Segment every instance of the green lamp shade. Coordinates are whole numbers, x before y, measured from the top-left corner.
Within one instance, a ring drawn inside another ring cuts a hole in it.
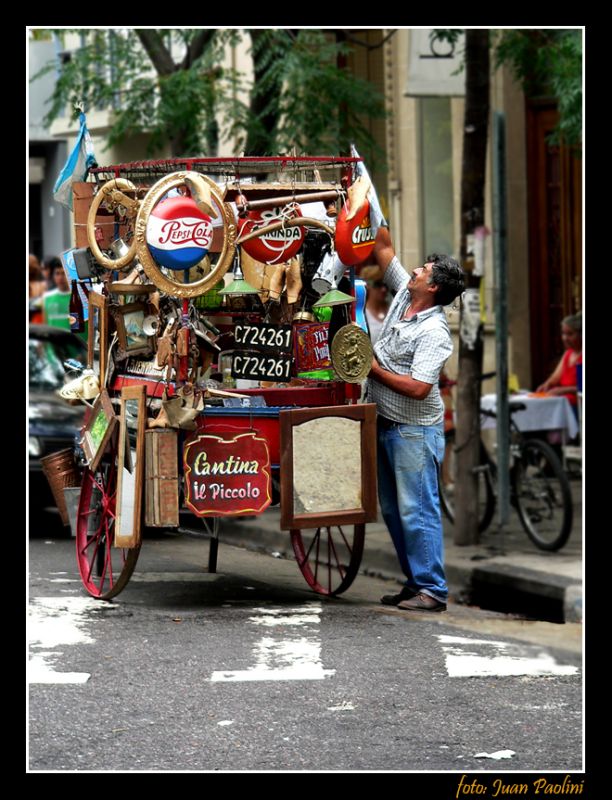
[[[244,279],[234,279],[228,286],[218,292],[219,295],[246,295],[259,294],[258,290],[256,289]]]
[[[312,307],[315,308],[326,306],[334,306],[356,302],[356,298],[349,295],[337,289],[332,289],[319,299]]]

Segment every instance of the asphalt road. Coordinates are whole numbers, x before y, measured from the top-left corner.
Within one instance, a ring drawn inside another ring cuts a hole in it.
[[[220,544],[218,574],[207,575],[208,544],[190,537],[159,536],[145,540],[135,574],[126,589],[111,604],[93,600],[82,589],[76,566],[73,540],[42,536],[30,540],[30,638],[28,771],[308,771],[399,770],[463,772],[512,770],[577,771],[582,769],[582,705],[581,626],[528,621],[454,604],[443,614],[406,613],[379,605],[379,596],[396,588],[393,584],[361,575],[342,598],[327,600],[311,593],[294,562]]]

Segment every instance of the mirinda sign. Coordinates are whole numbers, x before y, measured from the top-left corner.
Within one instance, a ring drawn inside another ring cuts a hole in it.
[[[185,483],[185,504],[196,516],[226,516],[262,513],[271,503],[270,455],[266,440],[250,431],[230,439],[208,434],[200,435],[185,444],[183,452]]]

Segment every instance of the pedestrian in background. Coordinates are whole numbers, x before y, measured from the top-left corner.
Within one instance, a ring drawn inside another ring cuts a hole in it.
[[[565,396],[573,407],[575,412],[577,405],[577,393],[578,389],[577,366],[582,364],[582,315],[580,311],[576,314],[568,316],[562,320],[561,329],[561,336],[565,351],[555,369],[548,379],[539,386],[536,391],[558,396]]]
[[[46,283],[46,289],[49,290],[56,288],[54,282],[53,273],[58,266],[62,267],[61,259],[57,256],[48,256],[43,260],[42,269]]]
[[[435,254],[427,257],[425,264],[408,273],[396,257],[387,228],[381,227],[377,234],[374,254],[388,288],[396,294],[385,319],[376,346],[367,385],[367,400],[377,404],[378,487],[381,510],[393,541],[406,582],[399,594],[382,596],[381,603],[415,611],[438,612],[446,610],[448,591],[444,568],[442,522],[438,490],[438,472],[444,456],[444,408],[439,389],[440,372],[452,352],[452,339],[443,306],[451,303],[464,289],[464,275],[458,263],[448,256]]]
[[[70,293],[70,288],[66,274],[61,262],[58,258],[57,262],[54,266],[52,275],[54,288],[46,292],[43,296],[43,315],[45,324],[70,330],[69,313]]]
[[[29,254],[29,321],[37,324],[43,322],[42,303],[42,297],[46,288],[43,272],[37,257],[33,254]]]
[[[367,320],[370,337],[373,346],[376,343],[389,307],[389,300],[388,291],[383,279],[383,273],[378,266],[366,266],[361,271],[359,277],[367,282],[367,298],[365,306],[365,315]]]

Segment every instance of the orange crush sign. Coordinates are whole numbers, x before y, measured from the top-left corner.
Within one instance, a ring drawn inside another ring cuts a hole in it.
[[[266,440],[258,437],[253,431],[230,438],[205,434],[186,442],[183,451],[185,486],[185,504],[196,516],[226,516],[246,514],[260,514],[271,504],[270,456]]]

